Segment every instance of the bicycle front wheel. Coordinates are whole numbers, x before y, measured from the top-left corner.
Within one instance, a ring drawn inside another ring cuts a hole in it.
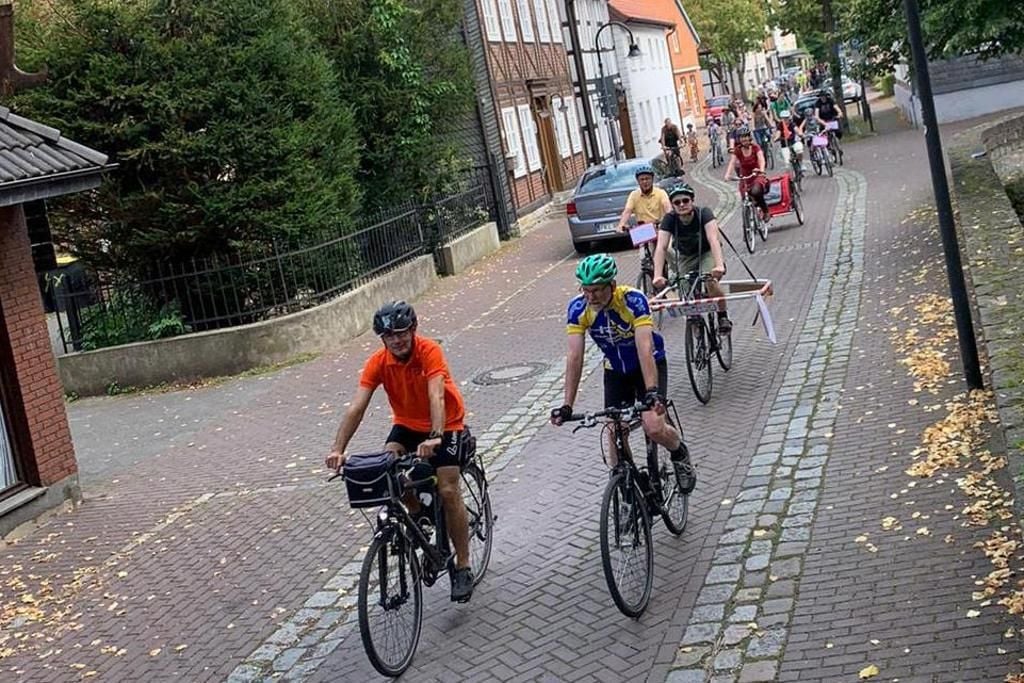
[[[755,218],[753,214],[754,208],[749,204],[745,204],[743,208],[742,220],[743,224],[743,232],[744,242],[749,253],[754,254],[756,246],[755,237],[755,225],[754,227]]]
[[[644,612],[649,602],[653,584],[653,547],[651,541],[650,523],[643,494],[634,483],[628,483],[624,472],[617,472],[610,477],[602,499],[600,526],[602,565],[611,596],[619,610],[628,617],[637,618]]]
[[[418,563],[412,545],[397,527],[387,527],[375,537],[362,564],[358,589],[358,614],[361,637],[367,655],[374,668],[383,675],[395,678],[407,670],[414,658],[421,632],[423,612],[422,588]]]
[[[706,322],[699,316],[687,317],[686,328],[685,353],[689,378],[694,394],[701,403],[706,404],[710,399],[712,388],[712,373],[710,353],[710,346]]]
[[[719,364],[724,371],[730,370],[733,359],[731,333],[723,333],[717,324],[712,325],[710,321],[715,314],[708,315],[709,319],[708,327],[710,334],[717,335],[718,343],[716,347],[716,353]]]
[[[462,495],[467,514],[469,533],[470,564],[474,577],[474,585],[479,584],[488,567],[493,545],[493,527],[494,521],[487,483],[484,473],[476,464],[470,464],[462,473]]]

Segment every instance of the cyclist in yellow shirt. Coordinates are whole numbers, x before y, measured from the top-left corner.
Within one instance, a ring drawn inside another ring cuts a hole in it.
[[[638,224],[649,223],[658,223],[663,216],[672,211],[672,207],[667,194],[662,188],[654,186],[655,174],[653,167],[649,164],[643,164],[636,169],[635,175],[639,188],[631,192],[628,198],[617,227],[619,232],[624,232],[631,215],[635,215]]]

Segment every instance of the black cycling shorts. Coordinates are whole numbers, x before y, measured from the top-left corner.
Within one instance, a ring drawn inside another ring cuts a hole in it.
[[[605,368],[604,373],[604,407],[613,407],[626,408],[631,407],[637,400],[642,401],[645,397],[647,390],[642,371],[638,369],[630,373],[621,373]],[[663,398],[667,396],[668,374],[667,363],[664,359],[656,362],[658,381],[658,391]]]
[[[462,431],[447,431],[442,434],[441,444],[428,462],[436,468],[448,466],[460,467],[463,443]],[[394,424],[386,439],[386,443],[397,443],[405,449],[406,453],[415,454],[420,444],[429,439],[429,433],[416,431],[401,425]]]

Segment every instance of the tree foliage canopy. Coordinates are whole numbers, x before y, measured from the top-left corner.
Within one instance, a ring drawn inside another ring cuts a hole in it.
[[[767,15],[764,0],[731,0],[727,3],[720,0],[690,0],[686,5],[687,11],[694,23],[696,30],[701,37],[703,46],[709,50],[715,62],[729,68],[738,67],[747,52],[761,48],[766,35]]]
[[[1024,3],[1004,0],[919,0],[925,44],[930,58],[937,59],[965,54],[977,54],[987,58],[1024,51]],[[910,60],[903,0],[832,0],[836,19],[836,38],[842,42],[859,47],[869,71],[889,72],[896,63]],[[772,0],[772,20],[782,29],[796,34],[806,49],[821,60],[825,57],[829,39],[821,22],[821,0]]]
[[[443,132],[467,108],[472,85],[466,55],[458,44],[459,0],[21,0],[17,11],[19,63],[27,70],[46,65],[51,75],[45,86],[16,95],[10,104],[21,114],[58,127],[67,136],[109,154],[119,166],[91,196],[70,196],[50,205],[59,237],[93,266],[126,269],[139,264],[242,251],[277,240],[297,241],[330,228],[336,234],[356,225],[363,212],[414,191],[427,195],[455,164],[456,155]]]
[[[430,194],[451,179],[458,167],[458,153],[445,132],[472,107],[473,88],[468,55],[457,28],[462,18],[462,4],[457,0],[301,0],[318,39],[333,59],[345,99],[353,108],[360,133],[362,178],[373,183],[373,198]]]

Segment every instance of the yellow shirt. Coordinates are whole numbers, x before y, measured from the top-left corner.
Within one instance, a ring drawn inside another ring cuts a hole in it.
[[[659,187],[654,187],[649,195],[644,195],[640,189],[632,191],[627,200],[626,206],[636,217],[638,223],[647,223],[660,222],[665,213],[665,206],[669,201],[666,191]]]

